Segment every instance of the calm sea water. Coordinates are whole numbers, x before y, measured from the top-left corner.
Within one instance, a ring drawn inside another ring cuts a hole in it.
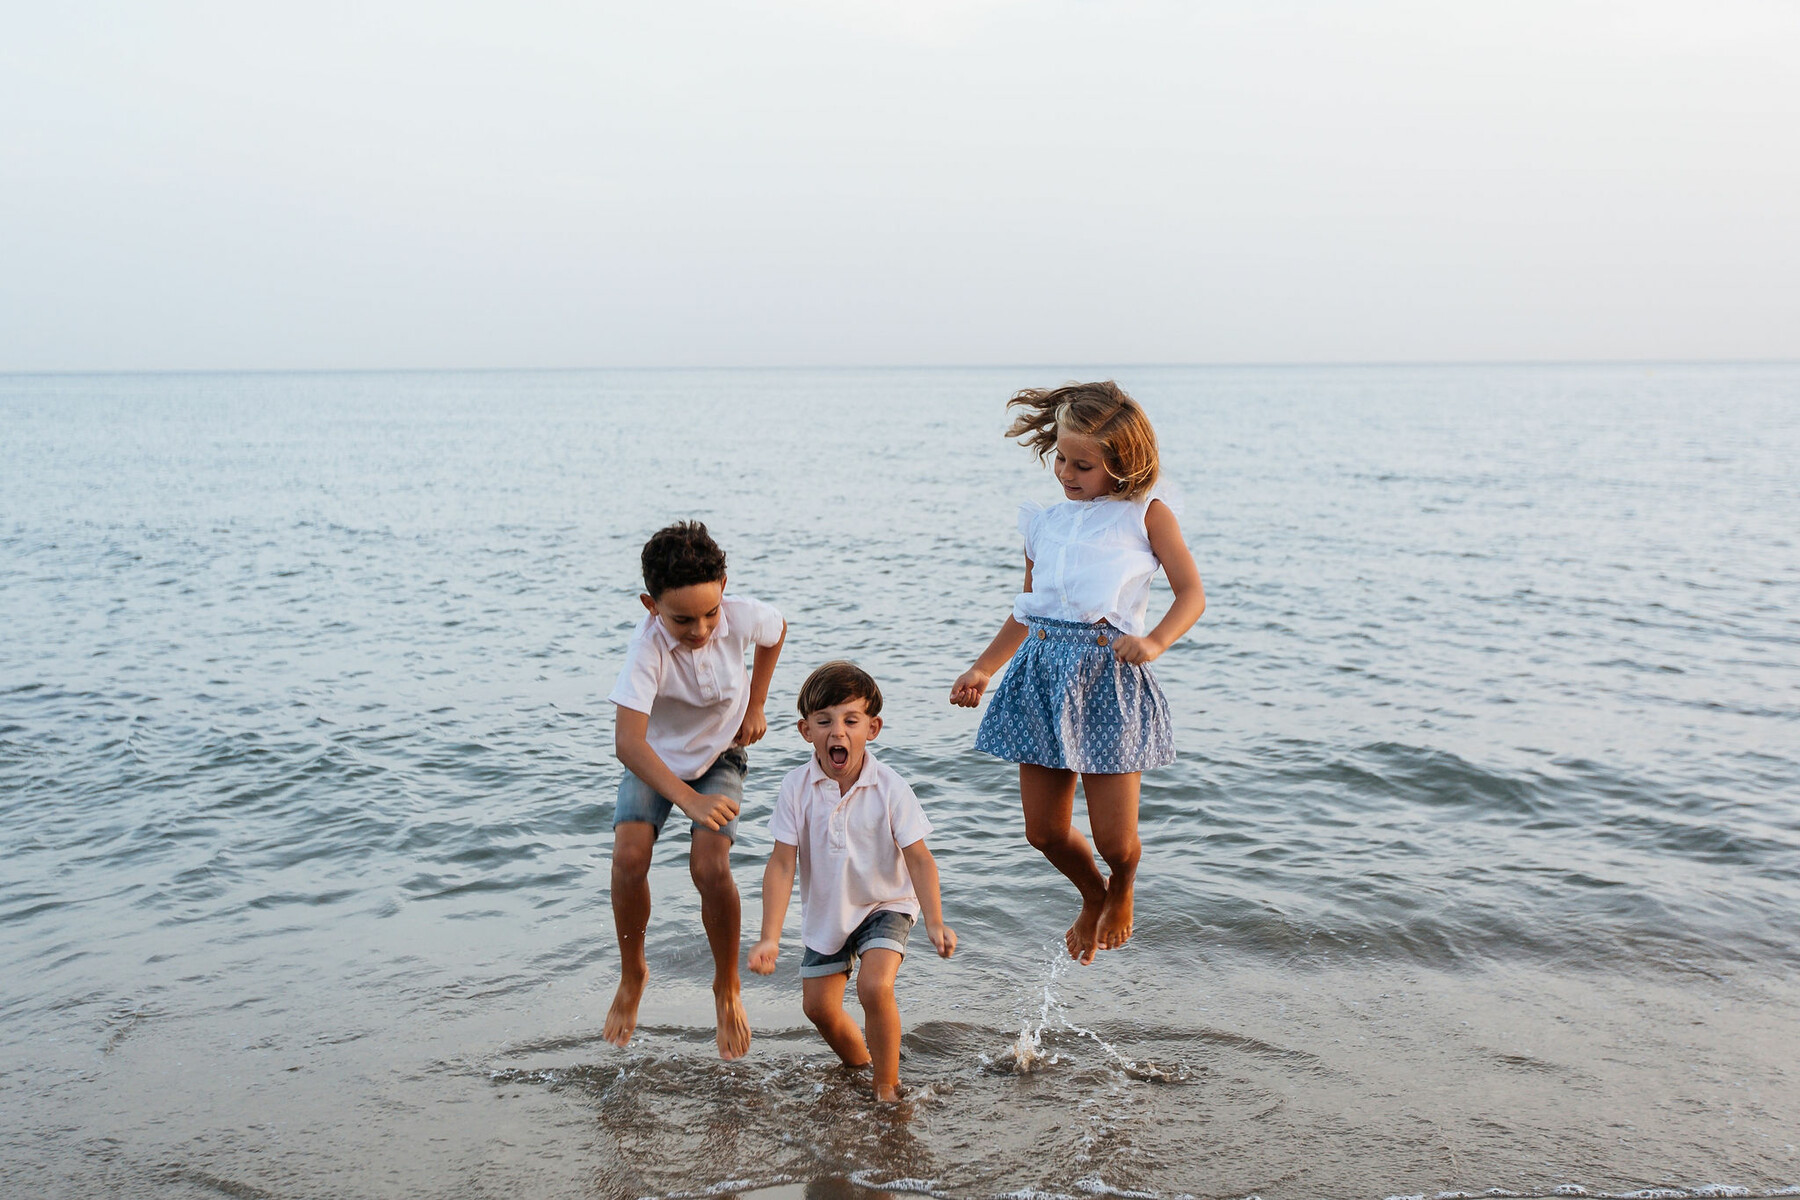
[[[1472,1193],[1778,1194],[1800,1178],[1800,366],[1066,369],[0,377],[0,1191],[13,1196],[841,1196],[922,1190],[945,1196],[1382,1197]],[[888,691],[884,758],[911,779],[933,818],[956,959],[914,953],[900,975],[910,1105],[871,1107],[800,1015],[795,907],[781,972],[746,979],[756,1047],[736,1064],[713,1055],[708,962],[680,837],[667,839],[653,873],[652,988],[638,1042],[619,1052],[598,1037],[617,972],[609,909],[611,682],[638,608],[637,549],[658,525],[704,518],[730,555],[732,587],[779,605],[791,623],[734,859],[750,930],[778,779],[805,754],[788,715],[805,670],[831,656],[858,658]],[[1024,841],[1011,769],[971,751],[976,715],[947,705],[947,688],[1005,615],[1021,569],[1014,506],[1057,497],[1048,475],[1000,435],[1011,390],[1114,374],[1151,409],[1211,604],[1205,619],[1156,665],[1176,713],[1180,763],[1146,777],[1137,937],[1085,969],[1057,955],[1075,897]]]

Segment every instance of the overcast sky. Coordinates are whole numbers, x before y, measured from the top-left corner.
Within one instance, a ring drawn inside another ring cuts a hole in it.
[[[771,0],[767,2],[175,4],[10,4],[0,45],[0,370],[51,369],[1800,358],[1800,2],[1554,0],[1180,3],[1127,0]]]

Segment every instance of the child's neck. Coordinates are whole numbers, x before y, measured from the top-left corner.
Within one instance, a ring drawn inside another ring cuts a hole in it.
[[[853,761],[848,761],[841,772],[833,771],[828,759],[822,756],[815,756],[821,769],[839,788],[840,796],[847,794],[859,780],[867,761],[867,748]]]

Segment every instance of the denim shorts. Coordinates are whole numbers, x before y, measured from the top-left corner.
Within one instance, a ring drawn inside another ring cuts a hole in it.
[[[803,978],[815,978],[850,973],[852,960],[868,950],[877,948],[893,950],[904,957],[907,943],[914,920],[908,914],[889,910],[877,910],[864,919],[835,953],[822,954],[809,947],[804,947],[800,973]]]
[[[616,829],[620,823],[631,821],[649,823],[658,837],[674,806],[672,801],[663,797],[627,769],[620,782],[612,825]],[[742,748],[733,747],[721,754],[701,776],[686,782],[701,794],[724,794],[742,804],[744,779],[747,773],[747,754]],[[735,843],[739,819],[735,817],[718,831]],[[708,829],[695,821],[691,827],[694,832]]]

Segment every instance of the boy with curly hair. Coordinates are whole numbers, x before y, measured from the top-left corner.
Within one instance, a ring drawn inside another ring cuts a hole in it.
[[[621,957],[621,980],[604,1025],[605,1040],[624,1048],[633,1035],[647,975],[644,940],[651,906],[648,872],[655,843],[672,809],[679,808],[691,821],[690,873],[701,898],[702,918],[713,959],[718,1053],[733,1060],[748,1051],[751,1035],[739,992],[740,903],[729,862],[747,767],[745,748],[766,734],[765,702],[787,627],[777,609],[748,597],[726,594],[726,557],[700,522],[683,521],[658,530],[641,552],[645,591],[639,598],[648,612],[633,635],[619,679],[608,699],[616,706],[615,753],[625,768],[615,809],[611,896]],[[753,667],[746,674],[744,654],[753,645]]]

